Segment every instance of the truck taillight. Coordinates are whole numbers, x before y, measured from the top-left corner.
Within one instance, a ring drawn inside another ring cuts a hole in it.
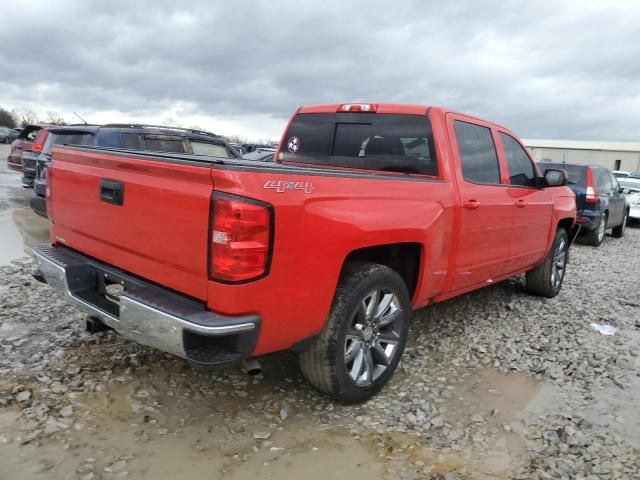
[[[266,203],[244,197],[215,192],[212,197],[211,211],[212,215],[210,237],[210,276],[213,280],[230,283],[244,282],[258,279],[268,273],[271,254],[273,227],[273,207]]]
[[[36,136],[31,146],[31,151],[36,152],[41,152],[43,149],[44,144],[48,136],[49,132],[45,129],[41,129]]]
[[[585,202],[590,203],[597,203],[598,199],[593,179],[593,174],[591,168],[587,167],[586,174],[586,189]]]

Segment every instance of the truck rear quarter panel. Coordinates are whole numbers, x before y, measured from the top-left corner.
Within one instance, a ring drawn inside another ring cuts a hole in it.
[[[422,247],[421,271],[413,300],[414,306],[422,306],[443,288],[452,249],[451,243],[455,198],[452,186],[448,182],[423,179],[411,179],[388,176],[322,176],[252,172],[217,168],[212,171],[215,190],[251,197],[274,205],[275,231],[270,272],[265,278],[247,284],[230,285],[209,281],[208,308],[223,313],[259,313],[262,319],[260,337],[254,355],[289,348],[297,341],[320,331],[327,317],[344,261],[350,252],[364,247],[406,242],[419,243]],[[274,181],[311,182],[313,191],[293,190],[277,191],[264,185]]]

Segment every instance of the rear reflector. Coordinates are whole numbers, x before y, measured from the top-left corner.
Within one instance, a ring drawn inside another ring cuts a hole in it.
[[[343,104],[338,108],[337,112],[368,112],[375,113],[377,109],[377,104]]]
[[[212,198],[212,214],[210,238],[210,277],[214,280],[228,283],[245,282],[257,279],[267,274],[271,255],[273,224],[273,208],[269,204],[244,197],[215,192]]]

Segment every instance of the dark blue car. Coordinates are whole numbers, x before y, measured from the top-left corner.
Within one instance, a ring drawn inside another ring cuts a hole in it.
[[[50,129],[49,134],[36,161],[36,177],[33,184],[35,194],[31,201],[31,207],[37,214],[46,217],[46,167],[51,160],[51,148],[55,145],[86,145],[119,149],[177,153],[232,158],[239,157],[238,153],[230,146],[224,138],[211,133],[197,130],[158,126],[131,124],[110,124],[105,126],[93,125],[78,125],[64,126]]]
[[[543,169],[548,168],[563,169],[569,176],[568,186],[576,193],[577,222],[582,228],[582,239],[584,243],[594,246],[599,246],[603,241],[606,230],[612,229],[612,236],[619,238],[623,236],[629,215],[629,208],[616,177],[606,167],[543,162],[539,164]]]

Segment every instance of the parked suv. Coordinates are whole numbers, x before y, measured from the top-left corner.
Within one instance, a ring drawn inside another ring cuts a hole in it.
[[[160,152],[185,153],[226,158],[234,158],[238,156],[222,137],[203,131],[160,126],[152,126],[132,124],[111,124],[103,126],[80,125],[52,128],[48,133],[48,137],[36,160],[35,170],[34,195],[31,200],[31,207],[37,214],[46,217],[46,176],[47,166],[51,159],[51,148],[55,145],[89,145],[108,148],[121,148],[129,150],[143,150]]]
[[[577,222],[583,229],[582,239],[584,243],[597,247],[602,243],[606,230],[611,229],[613,237],[621,238],[624,234],[629,213],[629,208],[617,179],[612,172],[604,167],[542,162],[540,166],[546,168],[561,168],[568,174],[568,186],[572,188],[576,195],[577,217]]]
[[[22,156],[24,151],[30,151],[33,143],[38,133],[43,127],[43,125],[26,125],[21,131],[16,140],[13,141],[10,153],[7,159],[7,164],[10,169],[17,171],[22,171]]]

